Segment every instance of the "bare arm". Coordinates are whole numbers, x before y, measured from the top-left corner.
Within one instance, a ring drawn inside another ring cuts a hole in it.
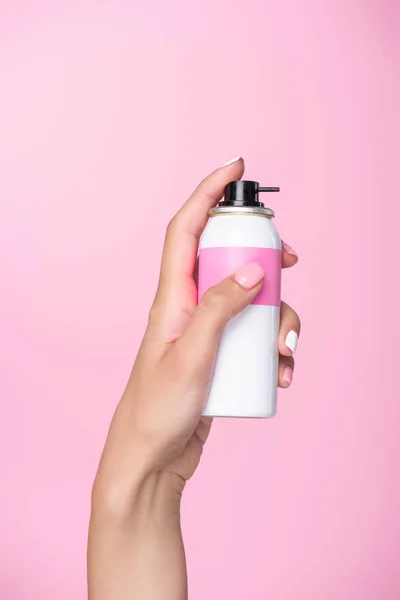
[[[187,581],[184,551],[180,525],[180,481],[172,483],[169,475],[155,475],[137,483],[131,496],[129,506],[107,506],[103,499],[94,497],[90,524],[89,547],[89,597],[94,600],[125,600],[132,599],[149,600],[168,599],[185,600],[187,596]]]
[[[89,600],[187,600],[187,575],[180,523],[180,505],[185,483],[195,472],[211,426],[211,419],[201,417],[211,380],[219,340],[225,324],[248,305],[262,287],[264,274],[261,268],[254,265],[245,266],[206,292],[197,307],[197,289],[193,278],[199,236],[207,221],[208,210],[218,202],[227,183],[243,176],[244,165],[241,159],[217,170],[204,180],[172,221],[166,234],[159,285],[146,332],[125,391],[113,418],[93,488],[88,550],[88,574]],[[280,350],[279,385],[289,387],[284,372],[293,368],[292,351],[285,344],[286,333],[299,330],[298,316],[290,307],[282,303],[279,346]],[[283,246],[283,267],[293,266],[297,261],[296,254]]]

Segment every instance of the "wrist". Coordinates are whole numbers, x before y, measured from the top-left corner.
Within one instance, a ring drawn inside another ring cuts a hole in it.
[[[137,472],[127,479],[111,480],[99,472],[96,477],[92,490],[91,509],[92,517],[106,518],[116,520],[127,520],[138,515],[155,514],[162,516],[175,515],[179,514],[182,494],[185,484],[184,480],[173,473],[161,470],[148,473]]]

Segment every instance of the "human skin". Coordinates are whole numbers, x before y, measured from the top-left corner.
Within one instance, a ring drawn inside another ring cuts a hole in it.
[[[207,222],[208,210],[220,200],[228,182],[242,178],[244,171],[244,160],[239,158],[216,170],[203,181],[169,224],[165,240],[158,288],[150,314],[147,328],[127,385],[113,417],[93,487],[88,547],[88,578],[89,600],[186,600],[188,592],[185,556],[180,524],[180,506],[185,485],[198,466],[204,445],[209,435],[212,419],[201,417],[210,384],[219,340],[226,323],[248,305],[263,286],[263,270],[256,264],[247,265],[206,292],[197,306],[197,290],[194,277],[199,237]],[[282,301],[279,337],[279,386],[285,388],[291,384],[294,364],[293,354],[300,329],[299,316]],[[297,261],[297,255],[287,244],[283,244],[282,267],[292,267]]]

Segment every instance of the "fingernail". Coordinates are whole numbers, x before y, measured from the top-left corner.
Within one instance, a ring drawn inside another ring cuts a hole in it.
[[[289,331],[286,337],[285,342],[286,347],[290,349],[293,355],[295,353],[298,341],[298,335],[296,331],[292,330],[290,331]]]
[[[240,160],[241,159],[240,155],[239,157],[234,158],[230,160],[223,165],[223,167],[230,165]]]
[[[295,250],[289,245],[285,242],[282,241],[282,246],[283,248],[287,253],[296,257],[298,257],[298,256]]]
[[[264,271],[261,266],[256,263],[251,263],[241,268],[236,272],[234,276],[234,280],[244,289],[249,290],[253,288],[263,280],[264,276]]]
[[[287,366],[284,369],[282,377],[283,380],[287,385],[289,387],[292,381],[293,375],[293,371],[291,367]]]

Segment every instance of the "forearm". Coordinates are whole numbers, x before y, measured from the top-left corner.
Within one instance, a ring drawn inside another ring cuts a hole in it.
[[[152,475],[137,485],[128,502],[113,495],[112,501],[104,494],[95,493],[93,497],[88,550],[88,568],[89,600],[187,600],[187,582],[185,558],[180,523],[180,494],[179,485],[172,485],[168,475]]]

